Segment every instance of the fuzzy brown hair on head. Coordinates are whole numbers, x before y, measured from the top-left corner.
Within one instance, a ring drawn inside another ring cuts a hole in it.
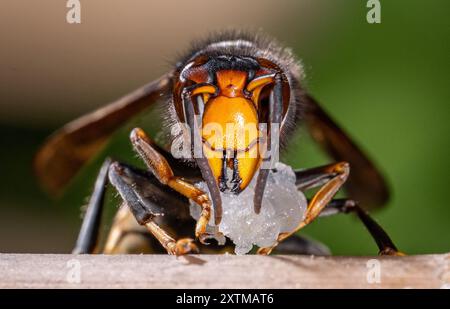
[[[285,148],[288,139],[298,123],[301,122],[303,107],[303,101],[304,92],[302,89],[301,84],[304,77],[303,67],[293,54],[290,48],[283,47],[277,40],[268,36],[260,31],[255,32],[236,30],[215,32],[203,39],[193,41],[190,47],[186,52],[180,55],[175,65],[175,70],[179,72],[190,62],[194,59],[200,56],[204,56],[215,57],[227,55],[241,57],[260,58],[268,60],[278,66],[287,78],[290,86],[290,99],[289,106],[282,124],[280,135],[280,149]],[[165,123],[164,127],[169,128],[178,121],[173,103],[173,99],[169,97],[169,108],[166,108],[165,117]]]

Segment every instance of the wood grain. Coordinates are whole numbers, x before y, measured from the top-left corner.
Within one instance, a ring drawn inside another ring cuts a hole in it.
[[[197,255],[179,257],[160,255],[118,255],[114,256],[100,255],[4,254],[0,254],[0,288],[450,288],[450,253],[444,254],[398,257],[325,257],[303,256],[271,256]],[[369,283],[367,279],[368,271],[373,268],[368,267],[368,261],[373,259],[379,262],[380,268],[380,282]],[[80,283],[75,282],[77,278],[73,273],[79,265],[80,272]]]

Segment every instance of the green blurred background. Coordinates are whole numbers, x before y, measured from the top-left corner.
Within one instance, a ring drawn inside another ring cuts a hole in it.
[[[210,31],[227,27],[263,29],[292,48],[303,62],[307,74],[306,87],[371,156],[386,174],[393,192],[389,206],[374,213],[375,218],[383,225],[402,250],[410,254],[444,252],[450,250],[450,204],[448,200],[449,117],[449,66],[450,44],[449,1],[381,1],[381,24],[368,24],[366,20],[366,0],[274,1],[138,1],[82,1],[82,24],[67,25],[65,1],[47,0],[40,2],[4,0],[0,10],[0,164],[2,175],[0,179],[0,252],[69,252],[75,240],[80,223],[80,206],[86,202],[95,176],[95,170],[102,157],[97,158],[76,179],[63,199],[54,202],[41,192],[32,172],[32,155],[48,134],[66,122],[124,94],[153,79],[169,69],[169,64],[191,39],[201,37]],[[335,254],[346,255],[376,254],[376,247],[362,226],[354,217],[343,215],[320,219],[305,229],[305,233],[326,243]],[[295,167],[308,167],[329,162],[327,158],[302,130],[296,137],[284,159]],[[137,162],[128,143],[127,134],[131,125],[121,129],[104,153],[126,161]],[[109,204],[118,203],[117,197],[110,193]],[[114,212],[116,206],[109,206],[108,217]]]

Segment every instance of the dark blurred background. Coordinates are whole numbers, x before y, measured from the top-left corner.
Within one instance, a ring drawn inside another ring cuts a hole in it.
[[[66,24],[66,1],[58,0],[33,1],[3,0],[0,5],[0,187],[0,252],[69,252],[74,243],[80,223],[80,207],[88,197],[100,157],[82,171],[63,198],[55,201],[50,199],[40,190],[32,172],[32,156],[48,134],[69,120],[123,95],[167,71],[178,53],[187,48],[190,40],[227,27],[257,29],[261,28],[292,48],[303,62],[307,74],[306,87],[373,158],[386,174],[394,193],[388,207],[374,213],[375,218],[383,225],[403,251],[413,254],[450,251],[450,205],[448,197],[450,147],[449,142],[449,65],[450,45],[449,1],[381,1],[381,24],[367,24],[366,17],[366,0],[264,1],[174,1],[112,1],[108,0],[82,1],[81,24]],[[376,254],[376,247],[362,226],[354,217],[341,215],[318,220],[303,232],[325,242],[335,254]],[[300,131],[284,160],[295,167],[308,167],[329,162],[312,141]],[[122,129],[104,152],[127,161],[136,162],[127,141],[127,128]],[[114,206],[109,206],[109,218],[114,211]],[[118,202],[112,195],[107,201]]]

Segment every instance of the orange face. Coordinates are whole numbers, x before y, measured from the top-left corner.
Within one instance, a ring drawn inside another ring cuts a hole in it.
[[[247,72],[225,70],[217,72],[217,83],[219,91],[218,95],[205,101],[202,123],[202,130],[203,152],[208,161],[214,176],[222,191],[229,190],[236,193],[244,190],[253,177],[259,165],[261,156],[259,152],[259,139],[257,103],[243,93],[247,82]]]

